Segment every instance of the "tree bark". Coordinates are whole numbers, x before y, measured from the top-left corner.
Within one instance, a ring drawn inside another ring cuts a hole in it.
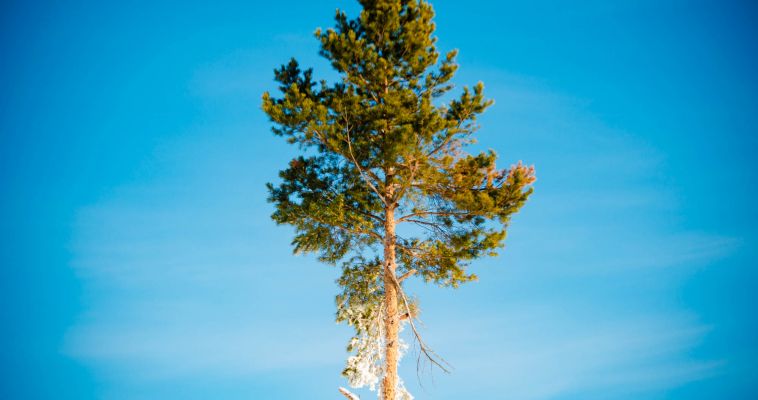
[[[385,216],[384,265],[385,313],[384,321],[385,343],[385,372],[382,384],[383,400],[395,400],[398,380],[397,369],[398,365],[399,343],[398,336],[399,326],[398,303],[398,294],[395,279],[396,268],[395,251],[395,230],[394,205],[390,202],[386,209]]]

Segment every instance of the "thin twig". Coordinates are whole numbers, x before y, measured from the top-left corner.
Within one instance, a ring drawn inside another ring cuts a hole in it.
[[[475,214],[468,212],[441,211],[418,211],[420,212],[415,212],[403,216],[398,219],[398,223],[408,221],[409,218],[432,215],[437,216],[462,216],[460,217],[468,216],[472,216]]]
[[[360,398],[356,395],[352,393],[346,389],[342,387],[339,387],[339,392],[349,399],[352,400],[360,400]]]
[[[415,269],[411,269],[398,278],[398,282],[402,282],[404,280],[417,272],[417,270]]]
[[[419,347],[421,351],[431,363],[438,366],[443,372],[449,373],[448,367],[449,368],[453,367],[448,362],[434,352],[422,339],[413,321],[414,318],[412,316],[408,318],[409,324],[416,339],[419,343]],[[394,282],[401,296],[407,310],[410,311],[410,305],[405,293],[402,288],[398,279],[394,274],[391,274]],[[442,365],[443,362],[446,365]]]

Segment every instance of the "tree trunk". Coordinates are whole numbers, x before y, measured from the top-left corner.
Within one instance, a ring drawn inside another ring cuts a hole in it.
[[[397,289],[395,282],[396,265],[395,256],[395,230],[394,207],[387,206],[385,214],[384,267],[385,311],[384,323],[385,339],[385,374],[382,383],[383,400],[395,400],[398,377],[397,373],[399,346],[398,333],[399,325]]]

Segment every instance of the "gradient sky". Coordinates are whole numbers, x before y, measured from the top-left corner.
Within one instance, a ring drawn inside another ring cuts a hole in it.
[[[311,33],[318,27],[330,27],[337,6],[355,15],[357,3],[344,1],[222,1],[50,2],[9,0],[0,4],[0,327],[0,399],[336,399],[350,328],[333,323],[336,269],[290,253],[291,229],[272,224],[264,187],[296,152],[273,134],[259,104],[262,91],[274,89],[273,69],[294,55],[321,77],[334,78]],[[454,290],[410,284],[422,303],[425,340],[455,367],[451,375],[423,373],[420,388],[410,354],[400,371],[417,399],[745,399],[758,397],[758,333],[755,208],[758,143],[758,8],[753,1],[636,1],[530,2],[434,0],[440,50],[460,49],[458,85],[482,82],[496,103],[481,120],[480,147],[497,150],[504,166],[522,160],[537,167],[536,194],[513,221],[504,255],[473,264],[482,281]]]

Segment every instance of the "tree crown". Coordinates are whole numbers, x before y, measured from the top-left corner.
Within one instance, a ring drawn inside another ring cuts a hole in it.
[[[457,67],[453,50],[439,63],[435,44],[432,6],[422,1],[364,1],[360,2],[364,8],[359,17],[351,20],[341,11],[337,11],[335,28],[315,31],[321,43],[321,53],[341,75],[341,81],[330,85],[324,81],[314,82],[311,69],[302,70],[294,59],[274,72],[283,97],[276,98],[264,93],[263,108],[275,124],[274,133],[310,151],[311,155],[298,157],[281,173],[282,183],[278,186],[269,185],[270,199],[277,207],[273,217],[276,222],[296,227],[295,252],[317,252],[321,261],[334,263],[357,251],[380,244],[383,234],[385,206],[400,210],[397,222],[418,225],[417,235],[398,238],[398,256],[403,269],[416,269],[424,279],[454,286],[475,277],[465,271],[467,262],[483,255],[493,255],[502,244],[509,219],[524,203],[532,190],[529,186],[534,180],[533,168],[518,164],[506,170],[496,169],[496,154],[491,151],[474,155],[464,152],[477,128],[476,117],[493,103],[483,97],[483,85],[479,83],[446,104],[435,104],[435,100],[453,88],[450,82]]]

